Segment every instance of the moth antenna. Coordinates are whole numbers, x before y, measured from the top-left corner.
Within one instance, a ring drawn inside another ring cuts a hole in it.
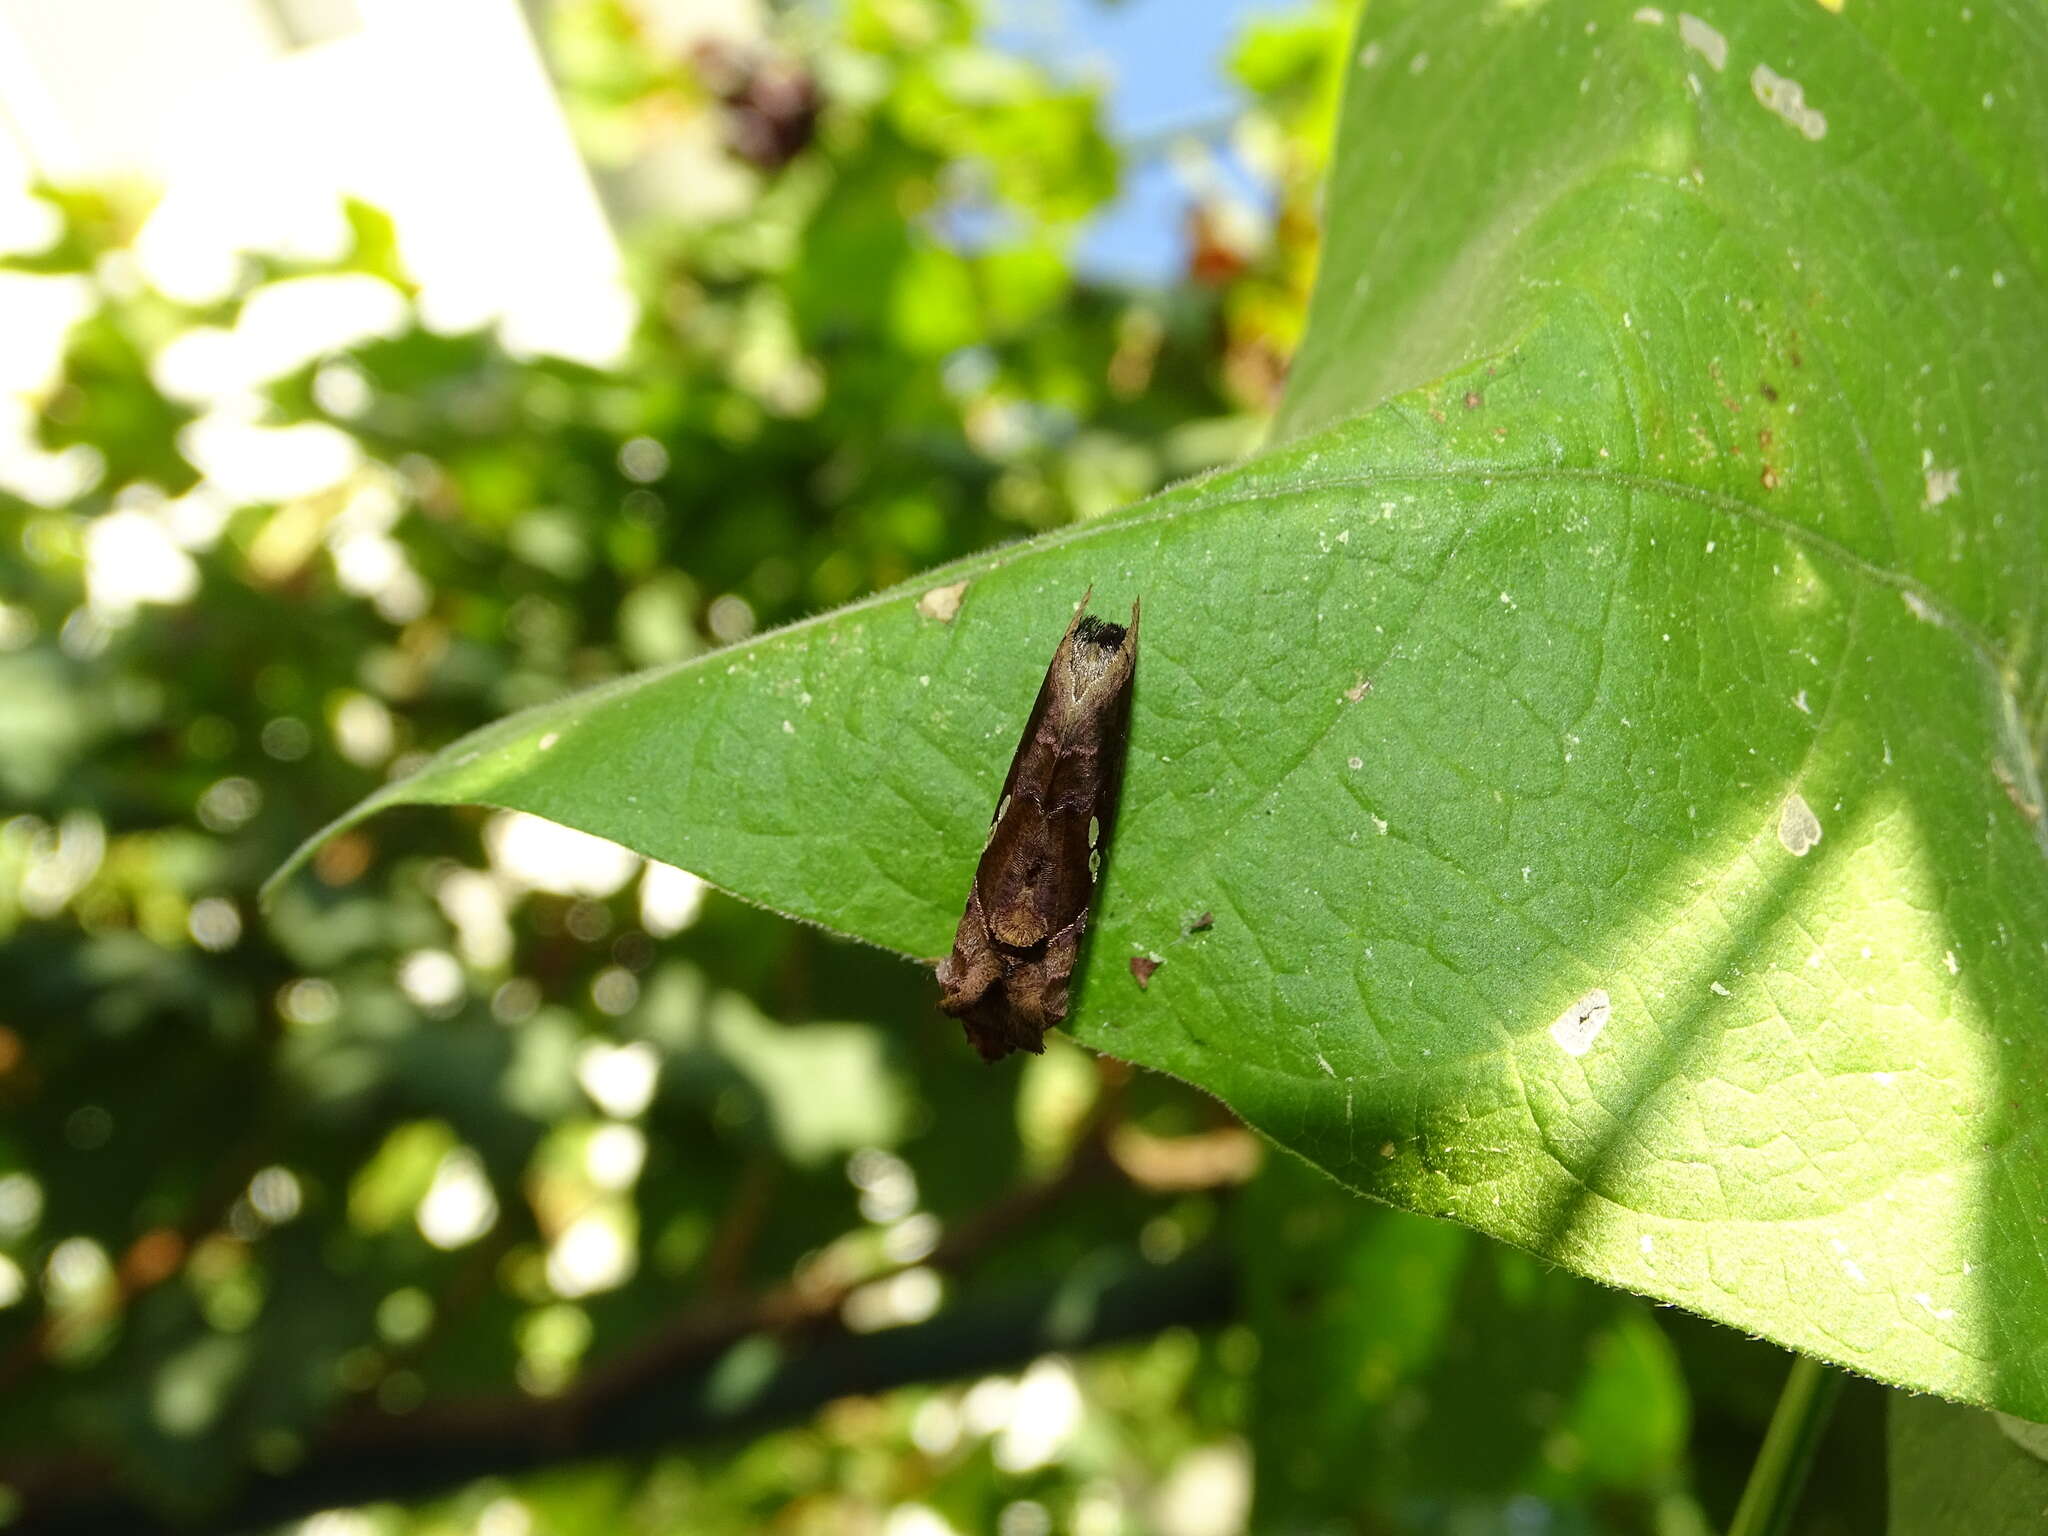
[[[1073,614],[1067,632],[1069,637],[1077,630],[1082,620],[1086,615],[1092,595],[1093,585],[1091,581]]]

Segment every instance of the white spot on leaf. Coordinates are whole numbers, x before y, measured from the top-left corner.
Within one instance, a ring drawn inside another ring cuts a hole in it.
[[[1796,81],[1778,74],[1767,65],[1758,64],[1749,77],[1753,93],[1760,104],[1795,128],[1807,139],[1816,141],[1824,137],[1827,127],[1825,116],[1805,103],[1802,86]]]
[[[966,591],[971,583],[964,581],[931,589],[922,595],[916,605],[918,613],[924,617],[949,624],[958,614]]]
[[[1937,1308],[1928,1292],[1915,1292],[1912,1299],[1921,1306],[1937,1321],[1947,1321],[1954,1318],[1954,1309],[1945,1307]]]
[[[1611,999],[1604,989],[1594,988],[1567,1008],[1551,1025],[1549,1033],[1558,1046],[1574,1058],[1583,1057],[1606,1026],[1611,1013]]]
[[[1961,470],[1957,468],[1946,468],[1935,465],[1931,451],[1923,450],[1922,462],[1925,505],[1931,508],[1938,507],[1960,493]]]
[[[1703,20],[1688,13],[1679,13],[1678,30],[1685,45],[1703,57],[1717,73],[1725,68],[1729,52],[1727,40],[1719,31]]]
[[[1782,846],[1796,857],[1803,857],[1822,839],[1823,829],[1817,817],[1803,797],[1795,792],[1787,798],[1782,807],[1778,829],[1778,837]]]

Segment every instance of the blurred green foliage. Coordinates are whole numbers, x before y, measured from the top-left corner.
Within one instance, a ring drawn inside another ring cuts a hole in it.
[[[1276,1517],[1301,1530],[1688,1530],[1685,1380],[1647,1311],[1429,1222],[1374,1216],[1290,1168],[1224,1211],[1257,1151],[1204,1096],[1056,1047],[1018,1072],[985,1070],[933,1009],[929,977],[530,822],[483,813],[389,818],[331,843],[266,917],[253,893],[300,839],[424,753],[509,710],[742,637],[992,542],[1101,513],[1252,445],[1300,328],[1348,7],[1330,3],[1254,29],[1235,62],[1254,103],[1234,133],[1271,206],[1196,209],[1186,279],[1158,294],[1106,291],[1070,265],[1075,228],[1118,184],[1095,96],[983,47],[965,4],[870,0],[781,20],[760,49],[669,54],[625,0],[559,5],[548,50],[590,161],[622,210],[655,151],[696,144],[723,203],[622,212],[642,317],[626,357],[605,370],[510,353],[491,332],[441,334],[421,322],[387,221],[351,208],[352,249],[330,267],[252,256],[235,296],[194,310],[140,283],[128,254],[146,206],[112,193],[50,192],[62,233],[10,268],[83,282],[91,295],[36,424],[88,483],[56,506],[0,495],[0,1238],[0,1482],[25,1528],[97,1528],[396,1501],[305,1522],[307,1532],[884,1531],[1228,1531],[1241,1528],[1249,1442]],[[887,1342],[891,1326],[916,1345],[876,1380],[925,1382],[882,1393],[796,1388],[794,1426],[662,1447],[659,1423],[631,1426],[632,1454],[553,1467],[544,1433],[490,1477],[321,1483],[296,1506],[236,1503],[321,1466],[356,1435],[450,1447],[649,1360],[700,1367],[699,1428],[737,1423],[832,1330]],[[204,407],[161,382],[166,347],[227,329],[278,286],[345,275],[398,297],[402,323],[267,382],[260,430],[274,447],[339,455],[331,483],[278,501],[233,496],[200,473],[191,435]],[[1239,1323],[1171,1288],[1136,1341],[1077,1354],[1110,1304],[1237,1246],[1250,1255]],[[1525,1407],[1510,1434],[1486,1427],[1519,1329],[1544,1338],[1511,1372]]]

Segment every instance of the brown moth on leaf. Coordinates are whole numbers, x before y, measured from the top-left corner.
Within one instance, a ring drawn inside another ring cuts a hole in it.
[[[1019,1049],[1042,1053],[1044,1034],[1067,1017],[1069,991],[1113,823],[1126,742],[1139,626],[1139,604],[1133,601],[1128,627],[1089,616],[1086,593],[1051,662],[1006,777],[951,953],[937,968],[943,1011],[961,1019],[970,1042],[991,1062]]]

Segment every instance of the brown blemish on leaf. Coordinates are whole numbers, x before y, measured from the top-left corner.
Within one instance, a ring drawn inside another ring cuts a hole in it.
[[[1357,674],[1357,679],[1354,686],[1344,691],[1344,697],[1348,702],[1357,703],[1372,691],[1372,682],[1362,674]]]
[[[1477,390],[1467,391],[1463,397],[1463,404],[1468,409],[1478,409],[1483,403],[1483,397]]]
[[[1760,381],[1759,386],[1759,392],[1767,402],[1775,403],[1779,397],[1778,390],[1767,381]]]
[[[1777,489],[1781,482],[1779,472],[1773,465],[1765,464],[1759,477],[1760,483],[1766,491]]]
[[[1129,962],[1131,972],[1141,990],[1147,989],[1151,978],[1162,962],[1147,956],[1132,956]]]
[[[1192,934],[1206,931],[1214,927],[1214,916],[1212,912],[1205,911],[1188,925],[1186,932]]]
[[[958,583],[931,589],[919,598],[916,607],[921,616],[949,624],[957,616],[970,583],[964,580]]]
[[[1992,764],[1995,775],[2013,805],[2030,823],[2040,824],[2043,814],[2042,807],[2028,799],[2012,770],[2003,759],[1994,759]]]

